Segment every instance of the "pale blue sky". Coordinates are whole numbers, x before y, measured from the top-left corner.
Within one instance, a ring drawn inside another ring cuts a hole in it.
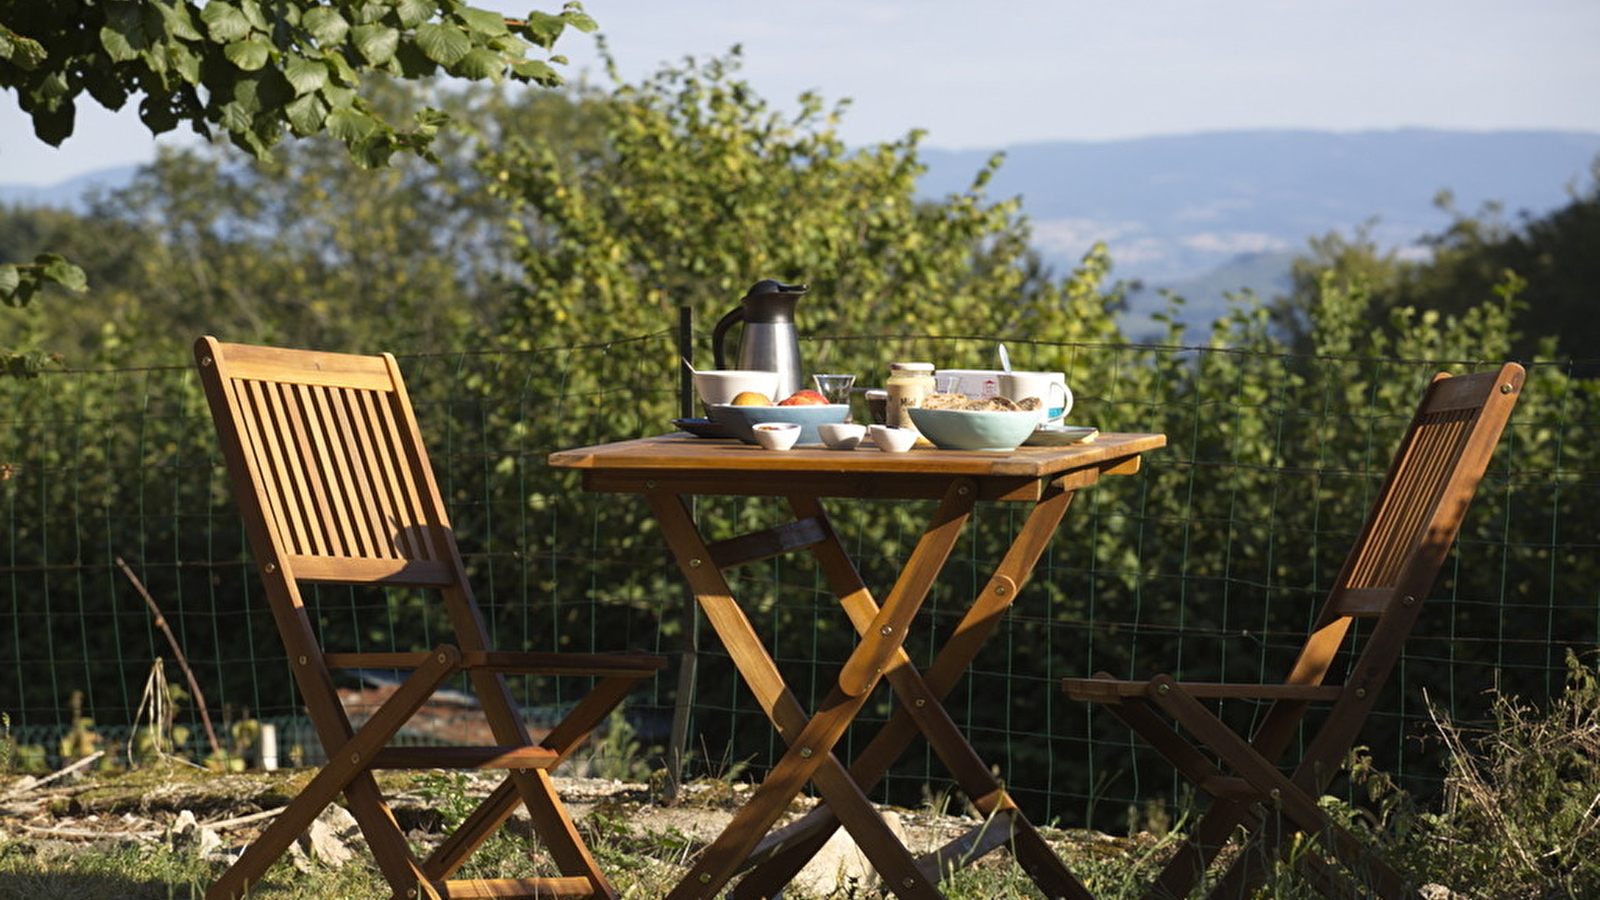
[[[799,92],[813,88],[829,100],[852,99],[841,133],[852,143],[889,140],[921,127],[930,147],[981,148],[1044,140],[1092,140],[1245,128],[1384,129],[1402,127],[1466,129],[1546,128],[1600,132],[1600,0],[1117,0],[810,0],[804,3],[738,0],[587,0],[584,7],[599,23],[627,79],[638,79],[665,63],[724,54],[733,43],[744,46],[744,77],[774,106],[789,107]],[[50,184],[93,169],[149,159],[155,143],[131,115],[112,116],[84,103],[77,134],[59,151],[37,141],[9,92],[0,97],[0,182]],[[597,71],[590,37],[574,33],[557,46],[573,58],[572,73]],[[557,7],[559,0],[477,0],[479,5],[513,14]]]

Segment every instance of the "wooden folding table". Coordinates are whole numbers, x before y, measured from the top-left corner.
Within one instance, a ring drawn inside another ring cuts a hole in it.
[[[942,705],[1033,569],[1079,488],[1095,484],[1102,475],[1136,473],[1142,453],[1166,445],[1160,434],[1101,434],[1091,443],[990,452],[918,449],[896,455],[865,447],[847,451],[805,448],[777,453],[737,442],[675,434],[562,451],[550,456],[551,465],[581,470],[584,490],[644,495],[702,610],[788,749],[719,837],[701,853],[670,900],[712,898],[748,869],[729,895],[744,900],[776,895],[842,824],[895,895],[906,900],[941,898],[937,884],[942,875],[1004,845],[1049,897],[1088,898],[1089,894],[1046,844]],[[845,660],[827,698],[810,714],[785,683],[774,660],[732,593],[724,570],[798,550],[810,552],[861,639]],[[999,565],[925,672],[917,670],[903,648],[908,629],[980,500],[1033,504]],[[893,834],[866,795],[920,732],[985,819],[984,826],[919,860]],[[863,581],[824,509],[823,498],[939,500],[894,584],[880,600]],[[709,542],[695,523],[690,500],[702,494],[785,498],[793,520],[755,533]],[[888,679],[898,702],[893,716],[847,767],[832,751],[882,677]],[[821,800],[812,814],[777,832],[773,826],[809,781]]]

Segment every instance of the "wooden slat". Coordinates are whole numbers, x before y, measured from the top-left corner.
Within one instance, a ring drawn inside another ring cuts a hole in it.
[[[927,879],[936,883],[949,873],[969,866],[995,850],[1010,844],[1014,835],[1015,811],[1007,810],[996,814],[932,852],[918,859],[918,864]]]
[[[814,518],[808,518],[709,544],[709,548],[716,566],[725,569],[757,562],[810,547],[824,540],[826,536],[820,522]]]
[[[1338,699],[1345,689],[1340,685],[1303,685],[1276,683],[1248,683],[1182,682],[1183,689],[1196,697],[1211,699],[1296,700],[1311,702],[1331,702]],[[1074,699],[1097,702],[1117,702],[1127,698],[1145,696],[1151,684],[1150,680],[1124,680],[1093,678],[1067,678],[1062,681],[1063,690]]]
[[[390,390],[392,383],[381,357],[375,357],[224,343],[218,345],[218,351],[225,355],[231,375],[236,378],[250,380],[292,381],[297,383],[354,386],[372,390]]]
[[[560,754],[540,746],[500,746],[488,747],[450,746],[442,747],[386,747],[373,755],[371,767],[377,769],[417,769],[436,768],[459,769],[534,769],[552,767],[562,759]]]
[[[429,882],[440,898],[467,900],[562,900],[566,898],[586,898],[599,896],[596,886],[590,879],[578,877],[546,877],[521,879],[461,879]]]
[[[288,559],[295,577],[300,580],[339,583],[355,583],[382,582],[400,585],[427,586],[442,586],[457,583],[457,573],[448,565],[439,561],[325,556],[295,556]]]
[[[1396,590],[1391,587],[1377,587],[1375,588],[1355,588],[1337,589],[1330,595],[1328,610],[1331,615],[1346,617],[1368,617],[1380,615],[1387,611],[1396,598]]]

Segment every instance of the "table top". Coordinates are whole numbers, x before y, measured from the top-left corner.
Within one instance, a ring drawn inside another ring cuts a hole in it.
[[[953,478],[973,478],[986,499],[1025,499],[1036,496],[1040,479],[1081,472],[1133,471],[1141,453],[1166,446],[1165,434],[1101,433],[1091,441],[1062,446],[1020,447],[1011,451],[961,451],[919,447],[903,453],[887,453],[870,446],[846,451],[812,447],[773,452],[732,439],[708,439],[677,433],[559,451],[549,457],[550,466],[583,471],[587,490],[641,492],[666,483],[683,494],[780,495],[797,492],[825,496],[938,497]]]

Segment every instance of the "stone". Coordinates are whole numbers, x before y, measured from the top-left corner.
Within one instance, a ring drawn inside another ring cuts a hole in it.
[[[335,805],[323,811],[297,842],[308,857],[331,867],[339,867],[353,859],[355,855],[346,842],[359,830],[357,824],[349,812],[342,807]]]
[[[205,859],[224,851],[223,841],[216,831],[200,824],[192,811],[186,809],[181,811],[167,831],[167,841],[174,850],[185,850]]]
[[[793,879],[793,885],[803,891],[806,896],[853,896],[877,891],[879,882],[878,875],[849,833],[842,827],[837,829],[821,849]],[[906,840],[906,831],[899,815],[891,811],[885,811],[881,814],[889,828],[903,844]]]

